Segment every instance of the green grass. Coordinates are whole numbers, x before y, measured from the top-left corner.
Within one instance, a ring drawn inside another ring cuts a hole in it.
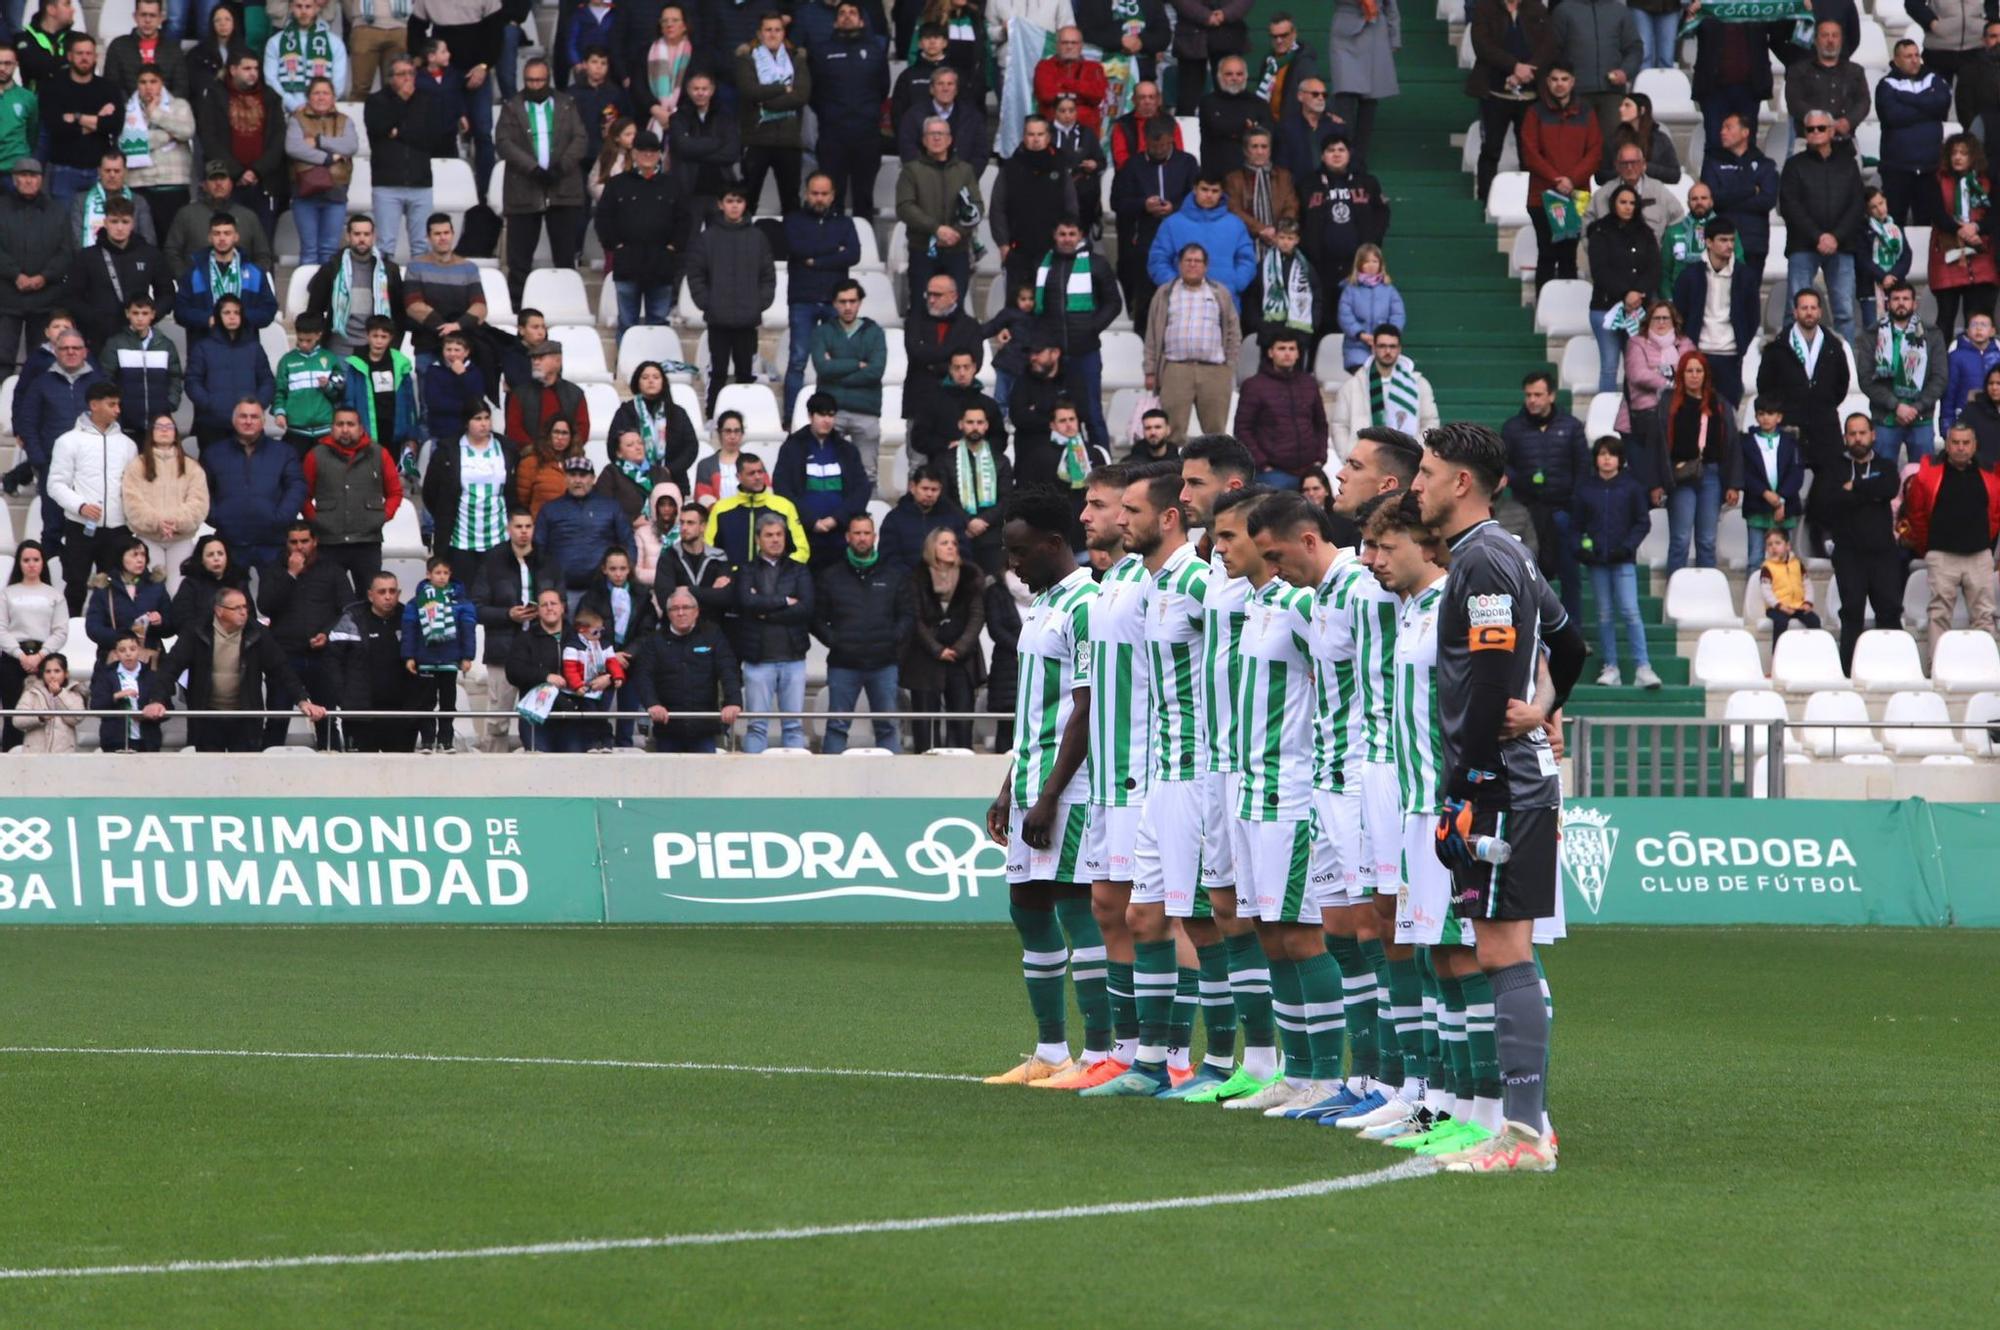
[[[1994,1171],[1992,937],[1944,931],[1591,930],[1548,953],[1558,1012],[1551,1098],[1564,1156],[1554,1177],[1418,1179],[1346,1194],[1228,1208],[912,1233],[479,1261],[0,1283],[0,1324],[44,1326],[1009,1325],[1148,1325],[1295,1308],[1464,1326],[1964,1324],[1992,1319],[1991,1235],[2000,1207]],[[794,1226],[1223,1192],[1373,1171],[1401,1156],[1336,1132],[1183,1105],[1099,1100],[957,1083],[611,1068],[7,1054],[0,1057],[6,1135],[0,1264],[11,1268],[435,1248]],[[1005,1066],[1028,1042],[1015,945],[1005,928],[0,930],[10,1045],[410,1052],[673,1060],[983,1073]]]

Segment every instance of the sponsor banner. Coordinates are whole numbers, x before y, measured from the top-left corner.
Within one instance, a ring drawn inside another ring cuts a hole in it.
[[[20,799],[0,813],[0,923],[155,923],[598,922],[604,915],[592,801],[570,799],[395,800],[385,799],[146,799]]]
[[[1009,916],[1004,852],[984,832],[986,800],[858,799],[739,800],[735,799],[605,800],[599,804],[599,838],[604,849],[605,903],[609,922],[1004,922]]]

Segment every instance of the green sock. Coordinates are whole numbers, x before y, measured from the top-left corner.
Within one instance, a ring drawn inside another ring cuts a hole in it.
[[[1136,1069],[1157,1073],[1165,1069],[1174,1001],[1178,980],[1175,942],[1169,940],[1135,943],[1135,960],[1133,968],[1134,991],[1139,1024]]]
[[[1055,913],[1068,939],[1071,956],[1071,976],[1085,1028],[1084,1047],[1087,1053],[1109,1054],[1112,1044],[1110,1007],[1106,984],[1107,974],[1106,948],[1089,899],[1059,899],[1055,905]]]
[[[1168,1035],[1168,1050],[1189,1050],[1191,1046],[1195,1014],[1199,1004],[1200,970],[1177,966],[1177,982]]]
[[[1236,1002],[1230,991],[1228,949],[1224,942],[1218,941],[1198,948],[1200,1003],[1206,1039],[1205,1063],[1226,1073],[1233,1066],[1237,1032]]]
[[[1440,1030],[1448,1071],[1448,1091],[1465,1099],[1471,1097],[1472,1091],[1469,1048],[1466,1036],[1465,999],[1461,979],[1440,976],[1439,982],[1441,1006]]]
[[[1345,1023],[1341,969],[1332,954],[1321,952],[1298,964],[1301,1003],[1312,1061],[1311,1080],[1330,1082],[1340,1079]]]
[[[1484,1099],[1498,1099],[1502,1092],[1497,1050],[1494,997],[1489,977],[1481,971],[1459,981],[1465,1000],[1467,1038],[1473,1096]]]
[[[1287,1080],[1303,1081],[1310,1079],[1312,1062],[1311,1047],[1304,1020],[1299,962],[1273,958],[1268,961],[1273,992],[1272,1003],[1277,1036],[1284,1058],[1283,1074]]]
[[[1399,1055],[1394,1061],[1385,1053],[1382,1058],[1382,1078],[1388,1085],[1401,1086],[1412,1078],[1421,1079],[1424,1074],[1421,1021],[1423,996],[1420,973],[1416,959],[1412,957],[1386,961],[1389,978],[1389,997],[1384,1024]]]
[[[1338,965],[1342,990],[1347,1039],[1351,1047],[1350,1071],[1353,1076],[1375,1077],[1379,1068],[1376,1035],[1375,973],[1358,939],[1344,935],[1326,934],[1328,948]]]
[[[1248,1047],[1271,1048],[1276,1041],[1272,1010],[1272,976],[1269,962],[1255,933],[1250,932],[1225,938],[1228,980],[1241,1026],[1243,1043]]]
[[[1420,1011],[1420,1031],[1422,1075],[1428,1086],[1444,1091],[1448,1078],[1440,1033],[1441,1002],[1438,976],[1428,948],[1422,948],[1416,952],[1420,969],[1421,1004]]]
[[[1053,911],[1013,905],[1010,914],[1021,938],[1023,971],[1031,1009],[1037,1025],[1037,1041],[1042,1044],[1063,1044],[1067,1042],[1063,980],[1068,961],[1068,951]]]
[[[1140,1033],[1137,1006],[1134,994],[1134,964],[1107,959],[1107,974],[1106,985],[1114,1035],[1118,1041],[1137,1040]]]

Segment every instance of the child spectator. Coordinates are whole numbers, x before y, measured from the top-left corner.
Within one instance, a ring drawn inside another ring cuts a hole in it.
[[[1408,324],[1405,304],[1386,269],[1382,249],[1375,244],[1364,244],[1357,250],[1349,280],[1343,285],[1338,308],[1338,322],[1343,335],[1343,367],[1350,372],[1359,368],[1368,360],[1373,344],[1373,330],[1385,323],[1401,329]]]
[[[1765,533],[1765,557],[1758,575],[1760,591],[1772,629],[1774,639],[1793,624],[1812,629],[1821,628],[1821,621],[1810,598],[1803,564],[1793,552],[1787,532],[1773,527]]]
[[[303,454],[330,432],[333,407],[345,398],[344,372],[340,359],[322,345],[326,319],[316,313],[303,312],[294,320],[295,348],[282,355],[275,369],[272,413],[281,435]]]
[[[1867,234],[1856,255],[1856,285],[1862,330],[1872,333],[1880,319],[1890,281],[1907,279],[1912,263],[1912,249],[1902,228],[1891,218],[1887,199],[1880,189],[1868,188],[1864,194]]]
[[[663,480],[654,486],[648,499],[649,520],[634,522],[634,580],[649,591],[655,586],[659,563],[664,553],[671,551],[681,538],[679,518],[682,506],[682,491],[672,480]]]
[[[195,407],[195,433],[204,450],[233,436],[235,407],[244,397],[263,403],[272,402],[275,391],[274,376],[257,334],[245,326],[243,301],[233,295],[225,295],[216,302],[215,328],[192,347],[186,385]]]
[[[1652,669],[1638,602],[1637,551],[1650,530],[1650,500],[1639,480],[1625,472],[1625,445],[1613,435],[1599,439],[1593,449],[1594,473],[1578,478],[1572,498],[1571,527],[1576,542],[1578,562],[1589,569],[1597,611],[1600,654],[1604,663],[1597,681],[1601,687],[1621,684],[1617,653],[1617,620],[1624,624],[1638,684],[1651,690],[1662,687],[1662,678]]]
[[[473,406],[487,402],[487,389],[484,374],[472,361],[470,340],[461,334],[453,333],[442,338],[440,344],[441,360],[428,366],[423,375],[423,396],[425,421],[429,438],[440,444],[455,444],[465,432],[465,423]]]
[[[459,676],[469,673],[477,652],[477,618],[471,595],[455,577],[451,562],[440,554],[426,559],[426,577],[403,608],[402,649],[406,669],[418,679],[415,705],[423,713],[446,713],[421,723],[418,733],[419,751],[452,752],[455,746],[454,721],[449,713],[455,710]]]
[[[102,752],[159,752],[162,746],[161,723],[143,719],[138,714],[153,685],[153,668],[145,658],[139,637],[130,632],[119,632],[112,643],[109,660],[100,664],[91,675],[89,710],[124,710],[132,713],[128,719],[107,718],[100,720],[99,743]]]
[[[20,709],[27,713],[18,717],[15,723],[24,735],[20,750],[26,753],[72,753],[77,751],[77,730],[82,718],[74,713],[87,709],[87,697],[79,684],[70,681],[66,657],[52,652],[43,659],[35,677],[28,680],[20,701]]]
[[[577,698],[581,710],[593,712],[607,710],[611,696],[626,677],[627,656],[615,650],[605,636],[603,616],[595,610],[581,607],[573,617],[573,630],[564,640],[561,653],[562,673],[566,690]],[[610,752],[611,730],[608,723],[596,721],[572,722],[575,736],[568,751]]]
[[[1782,427],[1783,404],[1773,398],[1760,396],[1755,403],[1756,431],[1744,435],[1740,444],[1743,455],[1743,510],[1748,533],[1746,564],[1755,565],[1765,554],[1767,532],[1774,529],[1789,533],[1800,520],[1805,473],[1797,431]]]
[[[1988,373],[2000,363],[2000,342],[1996,342],[1993,316],[1985,312],[1974,312],[1967,315],[1965,332],[1959,336],[1948,357],[1948,381],[1946,393],[1940,402],[1939,429],[1947,431],[1978,393]]]
[[[136,291],[125,304],[126,328],[106,339],[101,363],[121,392],[120,426],[135,439],[142,438],[154,416],[175,413],[181,404],[184,377],[181,359],[173,342],[154,328],[156,310],[152,296]]]
[[[1028,346],[1035,323],[1034,305],[1035,289],[1032,283],[1021,283],[1014,287],[1011,302],[980,329],[981,336],[994,344],[992,363],[996,373],[996,398],[1004,412],[1016,379],[1026,371]]]
[[[359,412],[364,434],[387,451],[407,481],[416,481],[416,455],[423,437],[423,424],[417,399],[413,361],[391,345],[396,336],[395,324],[388,316],[371,315],[365,326],[366,344],[345,358],[345,404]]]

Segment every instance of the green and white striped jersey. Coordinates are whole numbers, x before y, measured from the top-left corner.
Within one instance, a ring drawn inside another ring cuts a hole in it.
[[[1245,608],[1251,589],[1248,579],[1229,577],[1219,555],[1211,555],[1203,604],[1203,712],[1206,770],[1214,772],[1238,771],[1236,736],[1233,722],[1235,698],[1241,680],[1240,641],[1246,619]]]
[[[1018,644],[1018,682],[1015,720],[1013,802],[1016,807],[1030,807],[1041,795],[1054,769],[1062,739],[1073,711],[1073,689],[1091,686],[1087,635],[1091,607],[1100,590],[1087,567],[1079,567],[1054,586],[1036,595],[1023,615]],[[1087,758],[1058,796],[1065,802],[1082,803],[1088,799],[1090,762]]]
[[[1403,812],[1407,815],[1432,815],[1439,811],[1442,797],[1444,752],[1437,695],[1438,621],[1447,579],[1442,578],[1403,603],[1395,641],[1395,752]]]
[[[1192,544],[1187,544],[1170,556],[1150,582],[1145,618],[1145,638],[1148,655],[1152,703],[1153,780],[1187,782],[1206,770],[1203,749],[1203,606],[1211,573],[1208,564],[1200,559]]]
[[[1235,712],[1241,791],[1237,815],[1244,820],[1260,822],[1301,819],[1309,815],[1313,761],[1316,748],[1315,701],[1317,678],[1308,640],[1314,596],[1275,577],[1250,595],[1240,646],[1241,670]]]
[[[1145,639],[1148,590],[1152,580],[1140,556],[1128,553],[1104,573],[1088,615],[1091,687],[1090,708],[1090,804],[1112,808],[1143,804],[1149,778],[1148,746],[1152,721],[1150,680]]]
[[[1312,647],[1322,675],[1319,716],[1319,752],[1314,771],[1314,787],[1329,790],[1358,787],[1361,763],[1394,761],[1393,701],[1397,598],[1383,588],[1350,551],[1342,550],[1317,590]]]

